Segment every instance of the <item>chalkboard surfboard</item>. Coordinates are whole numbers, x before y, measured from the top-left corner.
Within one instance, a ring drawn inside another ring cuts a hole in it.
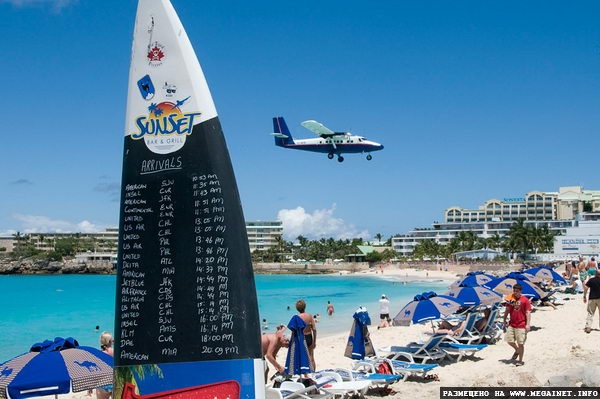
[[[218,115],[202,70],[188,37],[169,0],[139,0],[135,25],[128,90],[121,197],[115,335],[115,378],[114,395],[116,399],[141,398],[264,398],[264,364],[262,359],[257,299],[245,224],[234,174]]]

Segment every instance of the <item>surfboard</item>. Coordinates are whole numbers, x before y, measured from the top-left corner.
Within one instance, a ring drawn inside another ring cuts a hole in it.
[[[264,364],[262,359],[257,299],[245,224],[233,168],[215,106],[203,72],[182,24],[169,0],[139,0],[133,38],[125,127],[119,238],[115,334],[115,378],[114,395],[115,399],[142,398],[264,398]]]

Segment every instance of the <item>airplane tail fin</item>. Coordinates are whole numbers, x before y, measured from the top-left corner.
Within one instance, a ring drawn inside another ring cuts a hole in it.
[[[273,123],[274,131],[273,135],[275,138],[275,146],[284,146],[295,143],[285,121],[283,117],[273,117]]]

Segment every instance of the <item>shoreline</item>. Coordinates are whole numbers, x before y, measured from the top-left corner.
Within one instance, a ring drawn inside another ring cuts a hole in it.
[[[529,334],[525,347],[525,366],[517,367],[508,360],[513,351],[502,339],[470,357],[465,357],[459,362],[445,360],[431,372],[439,376],[439,382],[415,376],[390,386],[395,392],[388,398],[420,397],[438,398],[441,387],[532,387],[552,386],[557,387],[600,386],[600,370],[597,366],[597,342],[600,337],[600,326],[598,314],[594,318],[592,334],[586,334],[583,329],[585,323],[586,307],[582,300],[582,295],[555,294],[560,303],[555,311],[549,307],[536,308],[532,315],[532,330]],[[450,265],[448,270],[429,270],[418,268],[383,267],[383,273],[378,269],[351,274],[359,278],[363,276],[376,277],[383,280],[394,279],[401,281],[453,281],[470,270],[472,266]],[[391,327],[377,330],[378,314],[372,312],[369,330],[373,345],[378,355],[386,355],[380,348],[392,345],[402,345],[423,339],[426,333],[431,331],[429,324]],[[316,363],[319,370],[338,367],[351,368],[352,360],[344,356],[350,325],[342,332],[329,334],[319,331],[315,351]],[[87,393],[81,392],[76,394],[60,395],[61,399],[87,399]],[[288,350],[281,349],[276,359],[284,364]],[[392,313],[398,312],[402,304],[392,307]],[[368,394],[366,398],[377,398],[377,394]]]

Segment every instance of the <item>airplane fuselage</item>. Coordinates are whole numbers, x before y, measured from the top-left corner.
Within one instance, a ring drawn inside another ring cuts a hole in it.
[[[283,147],[322,153],[331,153],[335,154],[348,153],[367,153],[384,149],[381,144],[365,139],[364,137],[351,135],[353,136],[345,136],[326,138],[294,139],[294,143],[284,144]]]

